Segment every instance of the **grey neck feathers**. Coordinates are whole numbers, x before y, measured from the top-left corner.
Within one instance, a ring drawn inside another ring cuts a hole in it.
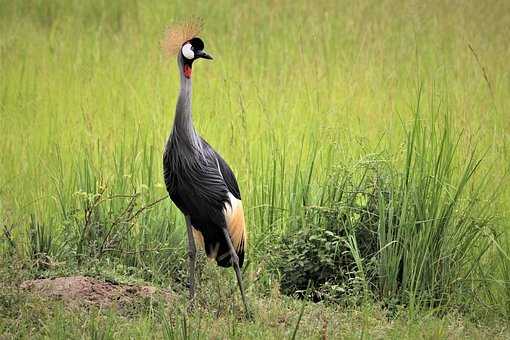
[[[200,139],[195,130],[192,119],[192,79],[184,77],[182,56],[179,52],[178,60],[177,60],[180,77],[180,90],[177,102],[173,128],[171,136],[172,141],[181,145],[182,146],[188,146],[194,149],[199,149],[200,145]]]

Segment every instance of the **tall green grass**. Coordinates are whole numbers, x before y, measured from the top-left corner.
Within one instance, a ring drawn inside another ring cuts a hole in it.
[[[482,164],[488,162],[486,152],[477,149],[478,141],[472,141],[455,127],[448,112],[424,113],[419,91],[413,119],[405,127],[405,136],[400,153],[394,154],[386,150],[334,171],[323,182],[306,183],[305,187],[318,186],[317,194],[311,199],[303,200],[299,208],[303,213],[291,213],[298,223],[289,223],[280,245],[276,244],[275,264],[281,277],[283,292],[301,294],[310,283],[315,286],[314,299],[343,300],[353,293],[375,298],[390,303],[406,304],[413,312],[423,308],[449,308],[453,306],[470,309],[472,304],[484,300],[488,306],[496,302],[471,288],[475,286],[482,292],[492,291],[496,261],[501,258],[503,268],[508,265],[503,248],[506,240],[496,231],[500,229],[500,214],[490,206],[500,198],[501,188],[493,186],[488,173],[480,173]],[[504,302],[495,309],[506,315],[506,306]],[[496,250],[499,256],[495,258],[490,249]],[[471,144],[461,149],[461,145],[466,142]],[[503,287],[499,294],[506,294]]]
[[[205,18],[204,40],[215,61],[197,64],[194,74],[194,117],[198,131],[230,162],[240,182],[249,230],[248,274],[257,276],[257,290],[268,292],[276,279],[268,270],[269,263],[282,254],[268,252],[277,240],[314,226],[322,230],[340,226],[344,231],[337,245],[355,261],[350,276],[365,295],[374,294],[418,306],[463,305],[480,302],[482,309],[509,315],[509,249],[508,130],[508,40],[504,32],[509,23],[507,3],[495,1],[457,5],[445,2],[401,3],[397,1],[342,3],[219,2],[197,2],[192,13]],[[165,284],[183,274],[184,231],[182,218],[167,198],[162,179],[161,152],[171,125],[178,84],[174,61],[164,60],[158,46],[166,24],[191,13],[186,3],[151,2],[57,1],[33,1],[20,2],[0,1],[0,222],[3,232],[0,247],[2,254],[14,253],[37,262],[40,269],[57,267],[64,262],[70,267],[111,261],[138,270],[145,279]],[[377,233],[378,252],[367,254],[358,227],[364,226]]]
[[[379,191],[378,224],[378,233],[381,251],[379,255],[379,276],[383,279],[380,288],[382,296],[392,297],[399,291],[409,295],[409,303],[425,304],[434,307],[454,299],[458,289],[472,280],[484,279],[478,273],[474,274],[491,244],[486,235],[491,233],[497,215],[490,208],[491,200],[497,198],[498,188],[492,188],[483,175],[477,173],[484,157],[476,152],[475,145],[465,153],[460,150],[460,145],[464,140],[462,135],[455,133],[449,117],[432,117],[431,125],[424,125],[418,107],[413,125],[407,133],[406,138],[403,169],[399,175],[390,179],[393,183],[383,183]]]

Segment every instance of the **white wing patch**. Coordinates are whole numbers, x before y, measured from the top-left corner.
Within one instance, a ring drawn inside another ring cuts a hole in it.
[[[226,203],[225,205],[224,212],[228,230],[234,247],[238,251],[246,246],[246,236],[244,214],[241,200],[237,199],[229,192],[228,193],[230,204]]]
[[[234,213],[241,202],[241,201],[234,197],[232,193],[228,192],[228,193],[230,204],[225,204],[225,215],[227,218],[227,224],[228,222],[228,217],[229,217]]]
[[[189,60],[192,60],[194,57],[194,53],[192,49],[192,45],[190,43],[186,43],[182,48],[182,53],[185,58]]]
[[[234,248],[238,251],[245,248],[247,244],[247,234],[245,228],[245,224],[244,213],[242,205],[242,201],[238,199],[230,192],[228,191],[229,203],[225,203],[224,210],[224,214],[227,226],[228,231],[233,244]],[[216,160],[219,173],[222,178],[223,178],[218,160]]]

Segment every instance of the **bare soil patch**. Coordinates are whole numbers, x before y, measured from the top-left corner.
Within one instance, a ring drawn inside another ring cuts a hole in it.
[[[172,295],[169,290],[161,289],[147,285],[137,285],[121,284],[102,281],[95,278],[82,276],[73,276],[69,277],[62,277],[24,281],[19,288],[32,292],[44,297],[55,299],[60,299],[69,304],[74,305],[94,305],[102,307],[120,306],[121,307],[131,304],[146,298],[157,298],[170,302]]]

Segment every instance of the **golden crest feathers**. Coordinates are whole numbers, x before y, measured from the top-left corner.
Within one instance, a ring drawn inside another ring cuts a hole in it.
[[[166,29],[165,33],[165,37],[161,43],[162,48],[166,55],[170,56],[174,55],[178,53],[183,43],[191,39],[199,34],[203,26],[203,21],[198,18],[194,18],[183,22],[173,24]]]

